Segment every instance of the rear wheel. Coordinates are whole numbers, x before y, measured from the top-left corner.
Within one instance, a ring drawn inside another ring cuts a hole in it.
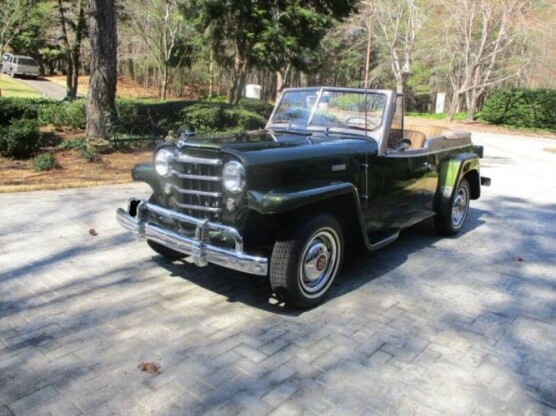
[[[146,240],[149,247],[157,253],[163,256],[173,260],[178,260],[184,258],[186,255],[180,252],[171,249],[158,243],[151,240]],[[153,193],[149,199],[148,203],[159,204],[157,200],[155,195]]]
[[[271,258],[270,271],[270,280],[274,292],[279,299],[297,308],[307,308],[315,305],[323,301],[340,270],[343,258],[344,244],[343,236],[341,227],[331,215],[319,215],[297,229],[292,229],[286,236],[275,243]]]
[[[462,179],[459,183],[451,199],[451,208],[449,213],[441,215],[439,213],[435,218],[435,224],[439,234],[449,236],[457,234],[460,231],[464,224],[469,210],[470,192],[470,187],[468,182],[466,179]]]

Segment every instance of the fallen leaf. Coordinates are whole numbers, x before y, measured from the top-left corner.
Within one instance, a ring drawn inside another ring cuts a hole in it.
[[[98,234],[95,229],[91,228],[90,230],[89,228],[89,234],[92,236],[97,236]]]
[[[146,372],[152,374],[156,374],[160,373],[160,369],[161,367],[159,363],[155,362],[141,362],[138,366],[141,372]]]

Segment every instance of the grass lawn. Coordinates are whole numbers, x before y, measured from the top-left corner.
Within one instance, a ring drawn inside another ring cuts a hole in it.
[[[4,74],[0,74],[0,88],[2,97],[13,97],[36,98],[41,98],[42,96],[40,93],[18,81],[13,79],[9,76]]]

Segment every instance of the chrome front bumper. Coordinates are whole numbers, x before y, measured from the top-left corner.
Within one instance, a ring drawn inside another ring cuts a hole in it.
[[[264,257],[251,256],[243,252],[243,238],[236,229],[196,218],[169,210],[143,200],[131,199],[127,211],[121,208],[117,209],[117,221],[125,228],[133,232],[139,241],[150,240],[191,257],[186,259],[202,267],[211,263],[235,270],[256,275],[266,276],[268,271],[268,259]],[[192,238],[170,230],[159,225],[148,222],[148,215],[149,211],[166,220],[173,220],[178,222],[195,226],[195,236]],[[214,246],[208,242],[208,235],[212,231],[221,233],[235,242],[235,249]]]

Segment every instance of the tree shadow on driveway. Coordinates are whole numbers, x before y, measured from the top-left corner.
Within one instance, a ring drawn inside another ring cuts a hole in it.
[[[370,253],[363,247],[348,244],[342,270],[330,291],[325,303],[347,294],[375,280],[387,275],[401,266],[407,259],[409,255],[417,255],[421,250],[432,246],[442,238],[437,235],[432,220],[428,220],[402,231],[397,241],[379,251]],[[298,316],[304,312],[280,303],[273,294],[268,277],[254,276],[234,271],[218,266],[210,264],[202,269],[185,261],[177,261],[173,262],[156,254],[153,259],[158,265],[170,272],[172,277],[179,277],[226,298],[228,302],[240,302],[250,306],[267,311],[290,316]],[[458,236],[451,238],[455,240],[466,235],[485,222],[481,219],[483,210],[472,208],[469,212],[467,221],[464,228]]]

